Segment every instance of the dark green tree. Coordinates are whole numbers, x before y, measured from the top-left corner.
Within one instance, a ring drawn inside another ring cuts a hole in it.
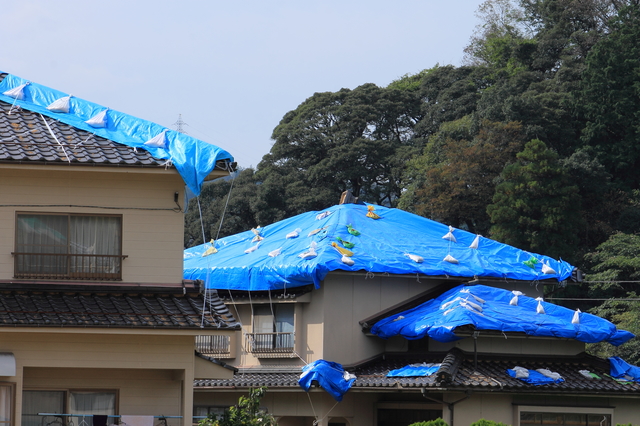
[[[476,136],[468,139],[455,139],[448,136],[441,145],[439,137],[433,137],[428,144],[422,157],[414,162],[415,166],[413,173],[423,173],[419,185],[415,185],[403,195],[402,205],[407,202],[406,198],[410,197],[414,212],[433,219],[478,233],[487,233],[490,225],[489,217],[486,211],[487,205],[494,193],[496,179],[506,164],[515,161],[516,153],[520,151],[525,144],[520,123],[500,123],[484,122]]]
[[[361,200],[394,207],[402,191],[401,182],[405,164],[418,150],[414,145],[413,128],[420,117],[419,99],[411,85],[405,90],[394,88],[380,88],[372,84],[365,84],[353,90],[343,89],[334,93],[316,93],[293,111],[288,112],[273,132],[274,145],[258,166],[257,178],[259,183],[258,199],[258,220],[269,219],[276,220],[314,209],[321,209],[338,202],[341,192],[349,190]]]
[[[586,59],[586,69],[583,75],[582,89],[576,99],[579,110],[587,121],[582,137],[583,142],[594,149],[599,159],[613,176],[614,180],[627,188],[640,188],[640,42],[640,6],[636,2],[622,10],[610,23],[611,32],[596,43]]]
[[[569,260],[573,258],[574,246],[578,241],[578,231],[582,226],[579,189],[560,165],[557,153],[549,149],[542,141],[534,139],[526,144],[524,150],[517,154],[517,161],[505,167],[501,174],[501,183],[497,185],[492,204],[487,207],[487,211],[493,224],[491,228],[491,237],[500,241],[527,250]]]

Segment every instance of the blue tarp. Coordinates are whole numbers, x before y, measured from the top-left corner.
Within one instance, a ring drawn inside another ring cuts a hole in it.
[[[401,368],[389,371],[385,377],[422,377],[431,375],[436,373],[440,367],[440,364],[412,364]]]
[[[631,365],[622,359],[618,357],[609,357],[610,365],[610,375],[615,378],[620,379],[632,381],[640,381],[640,367]]]
[[[55,101],[68,95],[64,93],[32,82],[24,88],[24,100],[17,100],[2,93],[28,82],[9,73],[0,83],[0,100],[43,115],[124,145],[146,150],[155,158],[171,160],[187,186],[194,194],[198,195],[205,178],[210,174],[219,160],[233,161],[233,157],[226,151],[216,146],[148,121],[109,109],[107,113],[106,128],[95,128],[85,122],[107,108],[75,97],[71,97],[69,113],[51,111],[46,108]],[[166,131],[166,148],[152,147],[144,144],[164,131]]]
[[[337,401],[342,401],[344,395],[355,382],[356,378],[347,374],[340,364],[319,359],[303,367],[301,376],[298,382],[301,387],[308,392],[314,380]]]
[[[259,243],[253,242],[255,235],[251,230],[215,241],[217,253],[203,257],[203,253],[212,246],[207,243],[184,251],[184,279],[202,279],[210,289],[262,290],[287,288],[314,284],[317,288],[328,272],[337,270],[397,274],[417,274],[430,276],[487,277],[521,280],[553,279],[563,281],[570,277],[574,267],[563,261],[528,252],[458,229],[453,230],[449,239],[442,238],[450,233],[449,226],[397,209],[375,206],[375,213],[381,217],[377,220],[367,217],[367,205],[345,204],[318,211],[308,212],[261,228],[260,233],[264,240]],[[342,256],[332,244],[345,248],[339,239],[356,245],[351,248],[353,265],[343,264]],[[312,243],[317,244],[315,257],[301,258],[302,253],[308,252]],[[457,264],[443,260],[448,256],[456,259]],[[286,237],[297,229],[299,236],[292,238]],[[349,233],[348,225],[352,226],[359,235]],[[543,267],[554,269],[551,273],[543,273]]]
[[[457,327],[468,325],[474,326],[478,330],[491,330],[505,332],[521,332],[533,336],[568,338],[588,343],[605,341],[617,346],[634,337],[631,332],[619,330],[609,321],[588,313],[577,313],[579,323],[572,324],[576,311],[522,295],[518,297],[517,305],[510,305],[515,293],[507,290],[482,285],[468,286],[461,285],[444,293],[440,296],[414,308],[379,321],[371,328],[371,332],[383,338],[399,335],[411,340],[428,337],[441,342],[449,342],[461,339],[454,333]],[[538,304],[544,309],[544,313],[538,313]]]
[[[560,378],[558,380],[554,380],[554,379],[546,376],[534,370],[528,370],[529,376],[525,378],[518,378],[518,379],[530,384],[538,386],[543,385],[564,382],[564,379]],[[508,369],[507,372],[511,377],[516,378],[516,373],[513,369]]]

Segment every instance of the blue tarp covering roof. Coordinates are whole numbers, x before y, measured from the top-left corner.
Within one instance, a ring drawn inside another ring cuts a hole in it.
[[[574,267],[563,261],[528,252],[458,229],[451,231],[449,226],[397,209],[369,205],[381,219],[370,219],[367,205],[343,204],[320,211],[307,212],[264,227],[258,231],[263,241],[257,241],[256,233],[249,231],[223,238],[215,242],[217,253],[202,257],[211,246],[210,242],[184,251],[184,279],[202,279],[210,289],[262,290],[287,288],[315,284],[317,288],[328,272],[337,270],[397,274],[418,274],[430,276],[481,277],[522,280],[554,279],[562,281],[570,277]],[[342,261],[343,256],[332,244],[353,254],[345,259],[350,265]],[[299,257],[308,252],[314,244],[316,256]],[[448,256],[457,263],[443,260]],[[297,232],[297,237],[290,235]]]
[[[640,381],[640,367],[631,365],[619,357],[609,357],[610,365],[610,375],[615,378],[624,380],[635,381],[637,382]]]
[[[386,377],[422,377],[429,376],[436,373],[442,364],[421,363],[423,364],[411,364],[398,369],[392,370],[387,373]]]
[[[311,386],[314,380],[337,401],[342,401],[344,394],[348,391],[355,381],[356,377],[345,372],[341,364],[320,359],[313,362],[303,367],[301,376],[298,382],[301,388],[308,392]]]
[[[454,333],[457,327],[468,325],[474,326],[478,330],[491,330],[505,332],[521,332],[533,336],[568,338],[588,343],[605,341],[617,346],[634,337],[631,332],[619,330],[611,322],[591,314],[580,312],[522,295],[518,295],[516,305],[511,304],[516,295],[511,291],[483,285],[467,286],[461,285],[444,293],[440,296],[414,308],[379,321],[371,328],[371,332],[383,338],[399,335],[411,340],[428,337],[441,342],[449,342],[461,339]]]
[[[216,146],[148,121],[144,120],[113,110],[107,110],[105,127],[94,127],[85,123],[107,108],[75,97],[69,98],[69,112],[54,112],[46,108],[56,101],[69,95],[68,94],[34,83],[13,75],[9,74],[0,83],[0,100],[43,115],[124,145],[149,151],[155,158],[170,160],[180,174],[188,188],[197,196],[200,192],[202,183],[215,167],[217,161],[224,160],[233,161],[233,157],[226,151]],[[149,141],[165,132],[165,148],[144,145]],[[17,88],[26,83],[30,83],[23,88],[23,100],[4,95],[8,91]]]

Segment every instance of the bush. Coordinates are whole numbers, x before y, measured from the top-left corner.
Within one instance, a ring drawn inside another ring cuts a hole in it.
[[[448,425],[443,419],[439,418],[435,420],[417,422],[410,425],[408,426],[448,426]]]
[[[237,405],[226,410],[219,420],[216,415],[211,415],[207,418],[202,420],[197,424],[200,426],[276,426],[277,424],[273,416],[260,410],[259,405],[261,399],[264,395],[266,391],[267,387],[263,387],[255,389],[249,389],[249,397],[241,396]]]
[[[505,424],[504,423],[492,421],[492,420],[481,419],[471,424],[470,426],[509,426]]]

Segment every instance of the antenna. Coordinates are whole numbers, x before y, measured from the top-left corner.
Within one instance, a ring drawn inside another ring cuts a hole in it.
[[[188,124],[183,121],[181,115],[180,113],[178,119],[173,125],[176,126],[176,131],[186,134],[188,133],[184,130],[184,126],[188,126]]]

